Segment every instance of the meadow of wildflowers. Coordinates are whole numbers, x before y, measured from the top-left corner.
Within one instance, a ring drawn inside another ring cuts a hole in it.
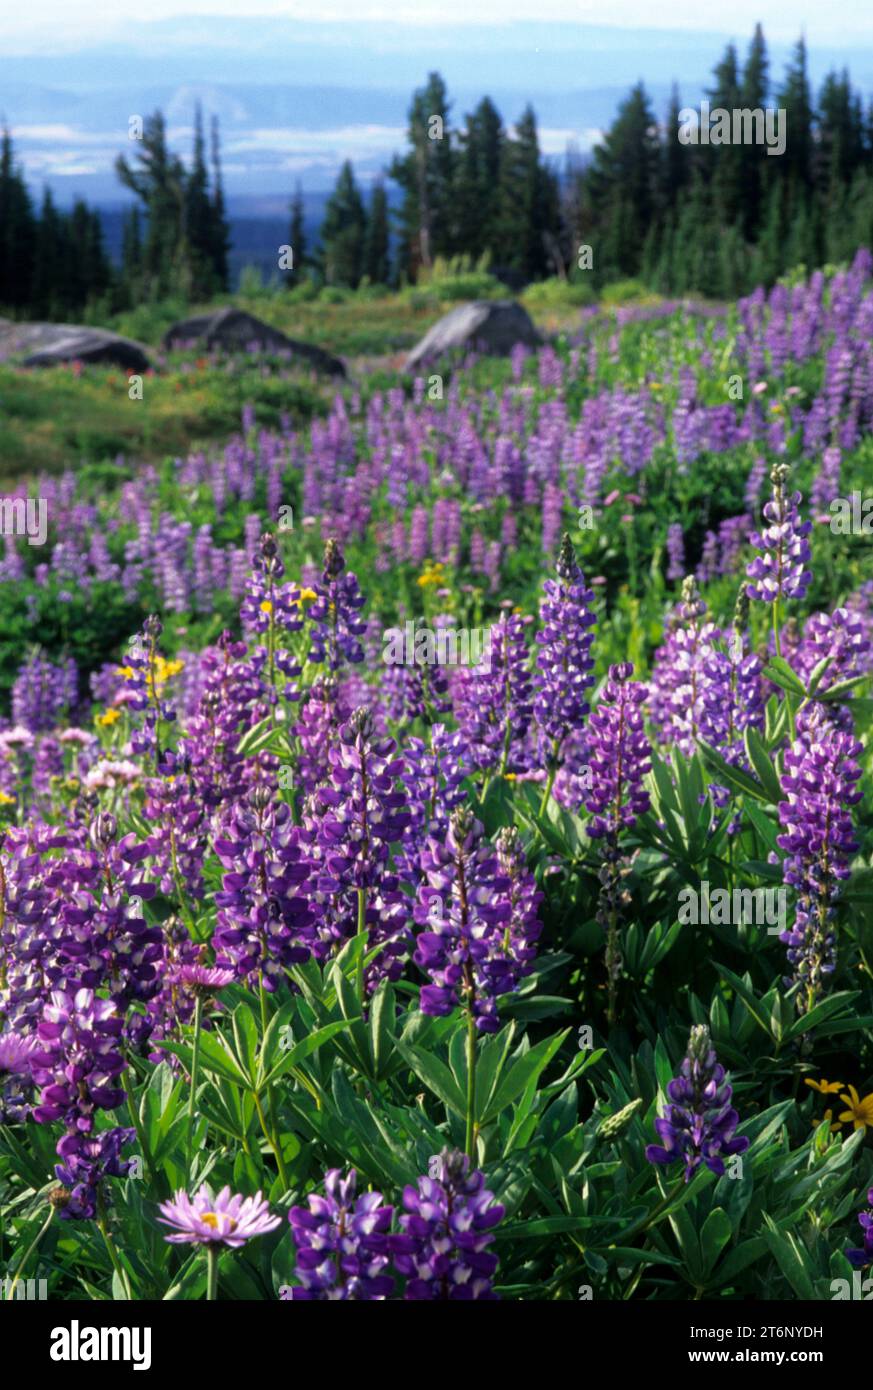
[[[873,257],[862,250],[853,263],[705,313],[680,305],[581,314],[576,334],[503,362],[471,357],[417,380],[382,373],[347,386],[311,425],[262,429],[252,406],[225,447],[146,467],[31,479],[16,493],[46,500],[46,546],[7,534],[0,575],[0,1259],[6,1296],[37,1276],[56,1300],[820,1300],[852,1296],[852,1271],[873,1270],[873,809],[868,791],[873,667],[873,539],[865,528],[865,483],[873,499]],[[386,635],[410,624],[423,635],[487,634],[475,665],[436,641],[386,660]]]

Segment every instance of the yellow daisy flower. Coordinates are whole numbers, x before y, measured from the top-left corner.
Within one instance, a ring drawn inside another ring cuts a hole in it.
[[[103,727],[111,726],[121,718],[121,714],[119,710],[115,709],[107,709],[103,714],[96,716],[96,723]]]
[[[823,1078],[820,1082],[814,1080],[810,1078],[804,1078],[804,1084],[808,1085],[823,1095],[833,1093],[837,1093],[843,1089],[845,1083],[837,1082],[829,1082]]]
[[[0,805],[9,805],[14,804],[16,799],[14,795],[10,795],[4,792],[0,791]]]
[[[850,1108],[838,1116],[841,1121],[853,1121],[853,1128],[856,1130],[868,1127],[873,1128],[873,1092],[861,1099],[855,1087],[850,1085],[848,1089],[848,1094],[841,1095],[841,1100]]]

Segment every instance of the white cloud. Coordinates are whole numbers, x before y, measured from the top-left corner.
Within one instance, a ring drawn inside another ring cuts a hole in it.
[[[802,28],[811,42],[836,43],[850,38],[873,37],[873,9],[868,0],[842,0],[839,6],[823,6],[819,0],[766,0],[734,0],[724,11],[709,7],[653,7],[650,0],[612,0],[606,11],[601,0],[538,0],[534,15],[527,0],[446,0],[320,0],[317,7],[309,0],[149,0],[146,19],[142,21],[114,0],[31,0],[25,12],[8,7],[0,17],[0,42],[9,54],[32,52],[39,46],[43,52],[61,52],[97,41],[126,42],[135,47],[135,29],[151,21],[192,19],[270,17],[329,25],[379,23],[401,28],[447,30],[469,25],[504,26],[515,21],[607,25],[619,28],[676,30],[746,35],[760,18],[770,39],[793,39]]]

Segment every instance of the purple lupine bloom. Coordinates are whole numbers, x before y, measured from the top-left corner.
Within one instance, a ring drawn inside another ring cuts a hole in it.
[[[270,1213],[269,1205],[259,1190],[252,1198],[231,1193],[230,1186],[225,1186],[215,1197],[204,1182],[192,1198],[183,1190],[178,1190],[173,1199],[160,1204],[161,1223],[173,1228],[173,1233],[164,1237],[170,1243],[229,1247],[235,1249],[242,1247],[248,1240],[276,1229],[281,1223],[281,1218]]]
[[[668,558],[667,580],[671,582],[681,581],[686,573],[685,564],[684,533],[680,522],[670,523],[668,528],[666,545]]]
[[[53,1123],[61,1119],[70,1131],[85,1133],[92,1132],[95,1110],[114,1110],[124,1099],[125,1092],[115,1083],[126,1065],[118,1049],[123,1023],[113,1002],[96,998],[92,990],[83,988],[73,992],[58,990],[52,992],[37,1029],[38,1046],[30,1059],[34,1082],[43,1089],[32,1116],[39,1123]]]
[[[46,731],[54,727],[62,711],[76,705],[78,697],[78,672],[74,661],[70,659],[59,665],[55,665],[37,652],[19,668],[12,690],[12,715],[14,722],[34,732]]]
[[[295,1273],[300,1285],[283,1289],[279,1296],[286,1301],[384,1301],[394,1289],[394,1278],[385,1270],[389,1264],[389,1232],[394,1208],[383,1205],[381,1193],[373,1191],[356,1195],[357,1174],[353,1168],[344,1178],[339,1168],[326,1172],[324,1183],[325,1196],[310,1194],[307,1207],[293,1206],[288,1216],[297,1253]]]
[[[163,753],[159,740],[160,723],[172,723],[176,717],[175,710],[161,699],[160,685],[157,674],[157,642],[164,628],[158,617],[153,614],[146,619],[142,631],[137,636],[133,647],[127,653],[127,669],[132,672],[125,689],[128,707],[143,716],[142,725],[132,731],[129,750],[134,754],[154,757],[156,769],[160,770]]]
[[[685,1166],[685,1181],[689,1181],[702,1163],[719,1176],[725,1173],[724,1158],[744,1152],[749,1146],[749,1137],[734,1137],[739,1121],[738,1113],[731,1106],[732,1088],[727,1082],[724,1068],[719,1064],[706,1025],[695,1025],[691,1030],[687,1051],[678,1076],[669,1082],[667,1089],[669,1100],[664,1116],[655,1119],[655,1128],[663,1144],[647,1146],[646,1157],[651,1162],[666,1165],[681,1159]]]
[[[545,580],[540,613],[542,626],[535,639],[539,644],[537,688],[534,700],[534,718],[553,744],[555,759],[559,756],[560,746],[567,734],[582,726],[589,709],[585,693],[592,682],[593,659],[590,654],[595,619],[592,611],[593,593],[587,588],[569,536],[564,534],[557,564],[557,580]]]
[[[526,738],[532,716],[530,653],[525,637],[525,627],[530,620],[519,614],[503,615],[491,628],[488,655],[478,665],[460,672],[455,685],[455,713],[468,761],[480,770],[515,774],[527,765]]]
[[[77,1219],[92,1220],[97,1216],[100,1203],[106,1204],[105,1178],[114,1177],[127,1177],[135,1164],[135,1159],[121,1159],[121,1148],[135,1141],[136,1131],[132,1128],[114,1127],[98,1133],[84,1134],[75,1132],[67,1134],[59,1142],[57,1148],[61,1161],[55,1168],[55,1175],[70,1195],[60,1210],[60,1218],[66,1220]]]
[[[528,867],[525,853],[517,828],[509,825],[498,832],[495,841],[501,874],[510,881],[507,894],[511,909],[504,940],[518,965],[519,980],[529,974],[533,968],[537,945],[543,926],[539,916],[539,908],[545,895],[537,889],[535,877]]]
[[[317,830],[324,853],[321,887],[329,892],[328,879],[336,892],[350,888],[366,889],[376,884],[381,870],[388,860],[390,844],[400,841],[409,822],[403,793],[394,789],[403,768],[403,759],[396,756],[396,744],[392,738],[377,738],[374,717],[367,708],[356,709],[339,733],[337,743],[328,753],[331,785],[322,785],[315,794]]]
[[[311,645],[308,660],[317,664],[326,662],[330,673],[336,672],[345,660],[354,663],[363,661],[364,653],[359,638],[366,631],[367,623],[358,616],[365,601],[354,572],[346,572],[343,551],[338,541],[330,538],[325,544],[324,565],[320,583],[316,587],[317,598],[310,608],[308,616],[310,623]]]
[[[31,1058],[37,1046],[37,1039],[8,1031],[0,1034],[0,1125],[22,1122],[29,1114],[31,1085]]]
[[[257,973],[266,990],[273,992],[288,968],[308,959],[314,938],[315,906],[301,890],[314,869],[287,803],[275,800],[271,788],[260,785],[250,794],[249,801],[236,802],[215,839],[213,848],[225,871],[221,890],[215,896],[218,912],[214,937],[217,966],[234,970],[241,981]]]
[[[850,876],[850,859],[858,847],[849,808],[861,801],[861,769],[856,760],[864,748],[851,734],[826,732],[797,740],[785,751],[782,783],[787,799],[777,807],[782,831],[776,842],[787,853],[783,865],[783,880],[795,889],[797,897],[794,925],[781,934],[793,972],[790,982],[799,984],[797,1002],[800,1013],[812,1008],[827,976],[834,972],[836,962],[835,903],[842,882]]]
[[[750,536],[751,544],[762,553],[756,556],[747,568],[747,577],[753,581],[748,591],[751,598],[770,603],[783,598],[803,598],[812,580],[811,571],[806,568],[811,557],[811,550],[807,539],[812,528],[810,521],[801,522],[798,508],[801,498],[800,492],[786,493],[786,483],[791,471],[786,464],[776,464],[770,474],[773,487],[771,500],[764,505],[763,514],[767,524],[761,533],[755,532]]]
[[[673,744],[688,757],[694,753],[704,716],[705,669],[721,636],[719,629],[706,619],[707,605],[698,595],[694,578],[690,575],[683,583],[681,600],[671,614],[665,640],[655,653],[650,686],[650,717],[659,741],[668,746]]]
[[[417,1186],[408,1185],[403,1192],[403,1213],[399,1219],[402,1234],[391,1237],[395,1268],[406,1280],[405,1301],[497,1300],[492,1284],[498,1261],[488,1247],[493,1241],[493,1231],[504,1216],[504,1207],[497,1203],[480,1170],[470,1171],[468,1158],[460,1152],[445,1150],[433,1159],[431,1175],[419,1177]]]
[[[790,655],[791,666],[806,684],[821,661],[826,660],[830,663],[820,678],[816,694],[822,694],[835,684],[867,673],[873,648],[863,615],[847,607],[839,607],[831,613],[813,613],[804,624],[802,637]],[[846,702],[811,700],[798,711],[796,725],[798,736],[828,727],[834,731],[853,733],[851,698],[847,695]]]
[[[601,699],[588,719],[588,750],[591,785],[584,802],[592,817],[587,826],[587,834],[592,838],[606,837],[614,841],[622,829],[631,827],[639,815],[649,810],[650,798],[643,785],[643,778],[650,769],[651,748],[643,726],[642,706],[648,695],[647,686],[630,679],[633,673],[632,662],[611,665]]]
[[[873,1263],[873,1187],[866,1193],[869,1209],[859,1214],[858,1220],[863,1232],[863,1246],[859,1248],[851,1248],[845,1251],[846,1257],[855,1269],[862,1269]]]
[[[479,1031],[492,1033],[498,1028],[497,998],[515,989],[521,974],[521,963],[516,960],[508,934],[513,908],[509,898],[510,880],[502,870],[497,852],[485,839],[483,827],[466,807],[453,812],[445,839],[430,838],[420,856],[426,881],[419,886],[413,917],[419,926],[414,961],[432,981],[420,990],[420,1008],[426,1015],[445,1016],[461,1003],[471,1012]]]

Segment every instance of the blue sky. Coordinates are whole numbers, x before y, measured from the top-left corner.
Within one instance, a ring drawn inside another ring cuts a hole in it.
[[[436,66],[447,80],[456,124],[483,93],[491,95],[509,125],[530,100],[539,114],[542,148],[558,158],[570,144],[589,151],[632,82],[645,78],[657,114],[662,114],[672,79],[679,79],[683,100],[697,101],[729,38],[745,52],[757,17],[764,23],[777,83],[789,49],[802,30],[809,41],[815,82],[832,66],[847,65],[866,98],[873,94],[873,0],[845,0],[837,7],[801,0],[735,1],[723,10],[628,0],[570,4],[562,0],[437,0],[327,1],[304,5],[281,0],[147,0],[147,19],[117,0],[28,0],[26,6],[0,5],[0,113],[9,123],[33,189],[48,183],[63,203],[78,194],[106,204],[124,197],[111,169],[117,151],[128,148],[128,119],[161,106],[168,114],[173,145],[187,155],[195,100],[221,118],[226,179],[229,197],[285,204],[297,178],[309,193],[329,189],[342,159],[351,157],[364,184],[379,176],[402,143],[410,94]]]

